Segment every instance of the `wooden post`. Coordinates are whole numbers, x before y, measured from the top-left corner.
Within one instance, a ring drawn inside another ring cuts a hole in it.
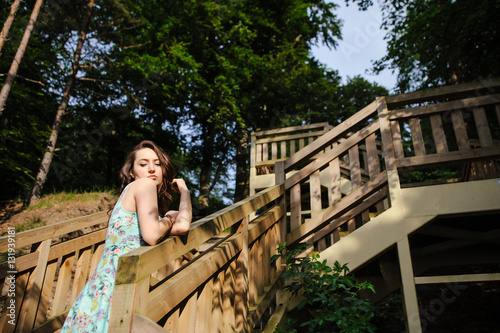
[[[250,329],[247,324],[248,304],[249,280],[248,271],[249,273],[249,260],[248,227],[249,217],[244,217],[237,232],[242,233],[243,239],[242,249],[236,260],[235,287],[235,327],[238,332],[250,332]]]
[[[377,97],[377,106],[379,118],[380,128],[382,139],[383,152],[387,171],[396,169],[396,164],[393,145],[393,141],[391,133],[391,129],[389,119],[389,113],[385,97]]]
[[[406,322],[408,333],[420,333],[422,332],[417,298],[411,257],[408,239],[406,235],[403,239],[397,242],[397,247],[400,267],[402,282],[402,291],[406,316]]]
[[[409,123],[414,150],[415,152],[415,156],[422,156],[426,154],[423,136],[420,124],[420,121],[418,117],[413,117],[409,119]]]
[[[286,202],[286,192],[284,189],[284,193],[276,204],[282,206],[283,214],[280,224],[280,238],[276,241],[280,244],[286,240],[287,229],[287,225]],[[285,161],[280,161],[275,163],[275,183],[276,185],[280,184],[284,187],[286,176],[286,170],[284,169]]]
[[[23,302],[19,316],[18,324],[16,330],[20,332],[31,331],[33,328],[35,321],[43,283],[51,243],[51,238],[42,242],[36,250],[39,254],[38,262],[36,267],[31,274],[29,278]]]
[[[434,142],[436,148],[436,152],[440,154],[448,152],[448,146],[445,133],[443,128],[442,117],[441,119],[441,114],[434,114],[436,115],[431,115],[430,118]]]

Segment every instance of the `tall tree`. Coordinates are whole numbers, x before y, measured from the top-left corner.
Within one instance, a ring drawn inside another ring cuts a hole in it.
[[[1,56],[1,51],[8,35],[10,29],[14,20],[16,13],[19,8],[20,0],[16,0],[11,4],[11,9],[2,29],[0,33],[0,54]]]
[[[74,54],[71,70],[67,78],[66,83],[58,109],[52,126],[52,130],[39,170],[32,187],[26,199],[25,204],[28,206],[32,204],[34,200],[38,199],[40,197],[52,160],[63,117],[68,105],[79,68],[81,55],[87,35],[87,30],[95,0],[89,0],[88,7],[82,23],[81,28],[78,34],[78,40]]]
[[[43,0],[37,0],[34,7],[30,18],[17,52],[10,68],[5,82],[0,92],[0,118],[2,114],[5,107],[5,104],[18,71],[19,65],[21,62],[23,57],[36,22]]]
[[[500,76],[500,63],[497,58],[500,51],[500,23],[498,16],[500,9],[500,2],[487,0],[470,1],[466,0],[382,0],[384,17],[383,25],[388,31],[386,38],[388,42],[387,53],[380,61],[375,62],[375,72],[388,68],[398,71],[398,89],[403,92],[420,88],[464,82],[482,78]],[[365,7],[370,5],[370,1],[362,0],[353,0]]]

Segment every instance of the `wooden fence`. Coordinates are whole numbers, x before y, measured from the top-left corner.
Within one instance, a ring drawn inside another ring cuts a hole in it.
[[[129,332],[141,318],[147,318],[170,332],[209,332],[250,331],[265,325],[266,316],[280,303],[277,293],[281,286],[281,262],[271,264],[270,259],[279,244],[285,241],[292,246],[300,242],[311,244],[310,249],[322,250],[370,221],[372,217],[389,208],[387,170],[414,170],[424,167],[473,162],[495,166],[500,156],[500,80],[489,80],[395,96],[381,97],[342,123],[290,155],[290,145],[267,143],[269,151],[261,158],[275,159],[273,170],[276,184],[244,200],[193,223],[191,230],[187,236],[169,238],[159,245],[142,247],[120,257],[113,299],[110,327],[111,332]],[[9,310],[5,301],[0,324],[1,332],[53,332],[60,327],[71,304],[100,258],[106,231],[98,226],[107,223],[106,212],[14,235],[16,249],[26,248],[25,253],[15,259],[15,326],[9,324]],[[9,262],[1,263],[2,294],[4,301],[11,285]],[[78,238],[61,242],[60,236],[88,227],[96,228]],[[8,251],[9,235],[0,239],[0,252]],[[287,158],[279,154],[274,152],[287,152]]]

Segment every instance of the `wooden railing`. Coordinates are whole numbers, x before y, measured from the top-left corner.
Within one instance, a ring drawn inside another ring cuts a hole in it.
[[[157,246],[142,247],[120,257],[113,299],[110,327],[111,332],[129,332],[141,318],[147,318],[170,332],[208,332],[249,331],[265,323],[264,313],[272,312],[280,285],[281,262],[271,264],[270,259],[279,244],[285,241],[292,246],[300,242],[311,244],[310,249],[322,250],[370,221],[372,217],[389,208],[387,170],[414,170],[423,167],[469,162],[496,163],[500,155],[500,99],[498,94],[500,79],[480,82],[381,98],[283,160],[281,154],[267,156],[276,159],[274,169],[276,184],[246,199],[194,223],[188,235],[169,238]],[[12,281],[15,289],[14,310],[15,325],[10,325],[8,303],[4,301],[0,330],[4,332],[52,332],[60,328],[70,306],[99,259],[106,231],[98,226],[106,223],[108,217],[105,212],[1,238],[0,252],[9,251],[9,239],[14,239],[16,249],[26,249],[15,260],[15,267],[11,268],[8,261],[1,263],[2,295],[5,301]],[[96,228],[70,241],[62,241],[60,237],[85,227]],[[275,151],[289,152],[289,144]],[[272,152],[282,145],[269,143]],[[350,189],[339,191],[346,183]],[[9,274],[15,275],[15,281],[9,279]]]
[[[332,128],[328,123],[318,123],[309,125],[289,127],[255,132],[251,134],[250,157],[250,195],[254,194],[259,190],[274,185],[274,166],[276,162],[284,160],[288,158],[314,141]],[[271,177],[262,177],[266,175],[271,175]]]
[[[0,264],[0,279],[2,287],[3,308],[0,323],[0,332],[52,332],[60,328],[66,316],[70,306],[86,282],[90,272],[94,271],[101,256],[107,231],[107,224],[108,216],[106,212],[102,212],[20,233],[16,233],[11,229],[8,236],[0,238],[0,253],[9,252],[8,259]],[[11,256],[9,249],[17,251],[16,257]],[[74,234],[83,233],[82,230],[88,233],[76,238]],[[71,234],[72,240],[64,241]],[[11,289],[15,294],[15,299],[11,293]]]
[[[115,332],[129,332],[133,313],[146,316],[161,325],[169,332],[222,332],[243,331],[248,332],[257,324],[275,296],[280,286],[279,274],[280,268],[279,263],[271,264],[270,259],[282,239],[284,207],[281,203],[283,194],[283,186],[277,185],[194,223],[191,230],[187,236],[170,238],[157,246],[140,248],[120,257],[113,298],[110,331]],[[222,239],[172,275],[154,285],[151,282],[151,274],[209,240],[222,235]],[[230,234],[223,236],[226,229],[233,230]],[[248,220],[251,214],[258,215],[252,220]]]

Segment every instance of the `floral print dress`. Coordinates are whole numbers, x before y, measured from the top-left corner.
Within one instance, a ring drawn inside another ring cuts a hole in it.
[[[124,196],[130,184],[123,191],[114,208],[110,217],[103,253],[95,271],[90,277],[86,284],[76,299],[66,319],[61,332],[107,332],[113,291],[119,256],[141,246],[146,244],[141,237],[137,214],[136,212],[129,212],[123,209],[122,202]]]

